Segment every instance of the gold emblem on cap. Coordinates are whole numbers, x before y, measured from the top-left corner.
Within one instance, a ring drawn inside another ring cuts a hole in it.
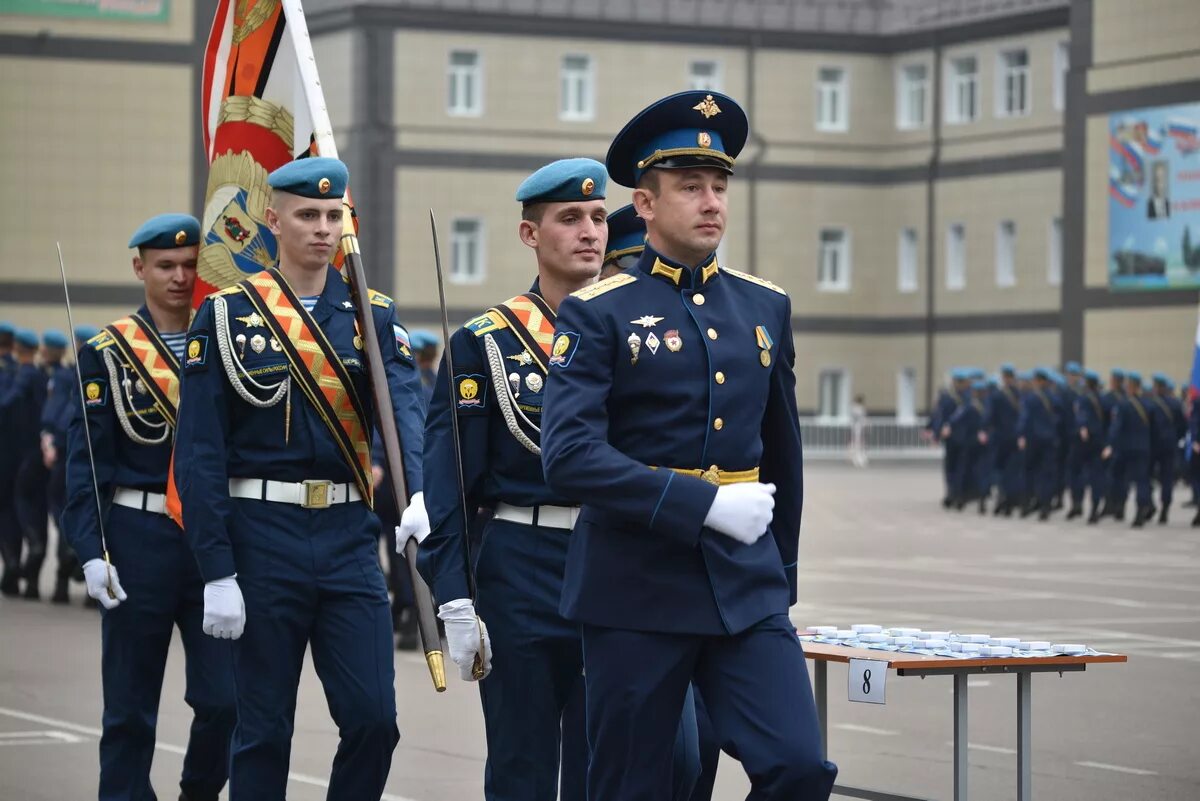
[[[721,113],[721,109],[716,104],[711,94],[706,96],[704,100],[692,108],[698,111],[707,119]]]
[[[595,181],[589,177],[582,182],[581,189],[582,193],[585,197],[589,196],[594,192],[595,186]]]
[[[185,242],[187,238],[186,231],[180,230],[175,234],[174,241],[177,246],[182,246]]]
[[[700,148],[709,148],[713,142],[711,136],[707,131],[702,131],[698,133],[697,142]]]
[[[331,187],[331,181],[326,177],[324,177],[319,180],[317,185],[318,189],[321,194],[325,194],[329,192]]]

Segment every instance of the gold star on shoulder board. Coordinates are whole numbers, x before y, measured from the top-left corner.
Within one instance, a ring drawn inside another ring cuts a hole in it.
[[[717,105],[712,95],[707,95],[704,100],[692,108],[698,111],[707,119],[708,119],[722,112]]]
[[[645,315],[637,319],[629,321],[631,325],[640,325],[645,328],[650,328],[656,325],[664,319],[665,317],[649,315]]]

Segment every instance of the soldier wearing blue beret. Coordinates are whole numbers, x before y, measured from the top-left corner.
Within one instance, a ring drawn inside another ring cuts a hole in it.
[[[1174,394],[1174,385],[1170,378],[1161,372],[1152,375],[1153,389],[1147,396],[1147,405],[1152,417],[1152,438],[1150,474],[1158,482],[1160,505],[1158,524],[1167,524],[1175,484],[1177,480],[1176,463],[1179,442],[1187,434],[1187,422],[1181,402]]]
[[[1125,393],[1121,401],[1116,405],[1108,434],[1108,443],[1102,457],[1107,459],[1115,455],[1122,459],[1123,467],[1119,502],[1123,507],[1131,483],[1136,487],[1136,510],[1132,526],[1139,529],[1154,513],[1150,484],[1150,468],[1154,425],[1147,399],[1143,394],[1142,378],[1139,372],[1129,371],[1125,373]]]
[[[955,477],[958,467],[959,448],[954,442],[945,438],[945,427],[953,415],[967,400],[970,380],[966,370],[957,367],[950,370],[949,383],[940,390],[927,425],[928,437],[943,443],[943,477],[945,489],[942,505],[945,509],[957,504],[954,495]]]
[[[998,492],[993,514],[1011,516],[1014,509],[1018,508],[1023,491],[1023,471],[1017,444],[1016,427],[1020,411],[1020,397],[1016,369],[1011,363],[1004,363],[1000,369],[1000,382],[991,394],[985,410],[984,433],[987,443],[991,448],[994,469],[998,480]]]
[[[1058,409],[1051,395],[1051,374],[1047,368],[1039,367],[1032,370],[1032,388],[1022,397],[1021,410],[1017,425],[1018,447],[1024,456],[1026,477],[1027,497],[1022,513],[1023,518],[1037,510],[1040,521],[1048,520],[1051,512],[1051,499],[1055,486],[1055,470],[1060,421]]]
[[[331,264],[342,230],[348,168],[335,158],[312,157],[286,163],[267,177],[272,193],[264,220],[279,239],[279,267],[265,270],[206,298],[187,335],[174,464],[184,528],[204,582],[204,631],[219,639],[232,639],[238,710],[230,763],[231,801],[276,801],[285,797],[297,686],[309,646],[341,739],[328,784],[330,798],[369,799],[382,795],[397,739],[392,630],[386,583],[377,555],[380,521],[372,510],[371,429],[375,411],[350,287]],[[366,299],[379,340],[394,408],[378,411],[396,416],[412,498],[401,519],[400,529],[423,527],[421,450],[424,401],[407,330],[398,323],[392,299],[372,291]]]
[[[41,339],[32,329],[18,328],[13,331],[13,365],[4,371],[8,376],[0,396],[0,420],[5,432],[5,446],[0,453],[0,491],[5,497],[0,502],[4,507],[0,512],[0,552],[3,556],[4,571],[0,581],[0,592],[9,597],[21,594],[20,581],[25,580],[24,596],[30,599],[40,598],[37,578],[44,556],[45,509],[44,472],[40,451],[38,425],[45,400],[48,374],[36,363]],[[25,562],[21,562],[23,542],[30,547]],[[43,510],[40,519],[36,513],[39,507]]]
[[[16,454],[12,448],[0,449],[0,558],[3,562],[3,576],[0,580],[0,592],[9,596],[19,594],[20,531],[16,520],[15,503],[12,488],[15,480]],[[15,328],[9,321],[0,321],[0,398],[5,396],[16,374],[16,360],[13,354]],[[0,419],[0,433],[9,442],[9,427],[7,421]]]
[[[66,496],[62,527],[83,566],[88,595],[103,605],[101,677],[104,697],[103,732],[100,742],[100,798],[153,798],[150,775],[155,746],[158,705],[171,640],[177,627],[185,653],[186,697],[194,715],[180,783],[181,799],[216,799],[227,779],[230,737],[236,716],[230,644],[213,640],[202,633],[203,583],[183,536],[165,513],[167,480],[179,398],[180,366],[191,307],[200,237],[198,220],[182,213],[150,217],[130,238],[133,271],[144,287],[144,303],[137,311],[94,332],[76,330],[77,337],[92,333],[77,353],[83,392],[82,403],[74,370],[56,376],[53,391],[70,408],[45,420],[51,428],[66,421]],[[96,489],[105,510],[103,522],[97,517]]]
[[[640,801],[670,797],[672,736],[692,680],[703,697],[719,740],[738,754],[758,799],[827,799],[837,768],[825,762],[803,652],[786,612],[797,596],[796,571],[802,491],[802,458],[795,397],[790,302],[783,290],[767,281],[718,266],[715,253],[726,228],[728,179],[748,133],[746,115],[734,100],[718,93],[684,92],[660,100],[639,113],[614,139],[606,159],[612,180],[633,188],[634,206],[647,225],[647,245],[634,268],[568,296],[559,307],[543,419],[543,464],[552,491],[584,502],[569,545],[560,611],[583,626],[589,743],[593,750],[587,785],[589,801]]]
[[[1124,477],[1124,458],[1120,450],[1114,449],[1111,456],[1106,459],[1108,496],[1101,513],[1102,517],[1108,515],[1119,521],[1124,520],[1124,509],[1127,499],[1127,492]],[[1109,391],[1103,395],[1101,399],[1106,413],[1106,434],[1116,414],[1116,410],[1125,397],[1125,371],[1120,368],[1112,368],[1109,378]]]
[[[631,203],[612,212],[608,218],[609,239],[604,256],[604,263],[599,278],[603,280],[634,265],[644,249],[646,232],[645,222],[639,216]]]
[[[1072,486],[1073,504],[1082,507],[1084,490],[1090,490],[1091,509],[1087,519],[1088,524],[1095,524],[1100,520],[1102,506],[1107,490],[1107,477],[1101,454],[1105,446],[1107,431],[1107,415],[1101,395],[1101,377],[1096,371],[1088,369],[1083,372],[1083,384],[1075,396],[1073,407],[1073,429],[1070,433],[1079,459],[1078,489]]]

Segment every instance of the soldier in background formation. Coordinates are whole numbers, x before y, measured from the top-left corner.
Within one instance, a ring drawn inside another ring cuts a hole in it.
[[[946,488],[942,506],[960,510],[973,503],[983,515],[995,490],[994,515],[1029,517],[1035,513],[1042,522],[1067,503],[1067,520],[1085,516],[1090,525],[1107,516],[1122,522],[1131,488],[1136,498],[1132,525],[1138,529],[1156,517],[1160,524],[1167,524],[1177,479],[1185,475],[1193,490],[1192,506],[1200,492],[1200,405],[1176,394],[1174,382],[1159,372],[1146,383],[1140,373],[1113,369],[1105,392],[1100,374],[1071,361],[1062,374],[1045,366],[1019,374],[1011,364],[1002,364],[998,376],[989,380],[982,369],[955,368],[935,404],[927,429],[944,445],[943,465]],[[1156,482],[1159,488],[1157,506],[1151,488]],[[1200,511],[1191,524],[1200,528]],[[1090,509],[1085,509],[1085,501],[1090,494]]]

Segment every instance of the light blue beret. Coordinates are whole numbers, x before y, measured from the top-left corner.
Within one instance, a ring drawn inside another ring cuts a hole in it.
[[[1093,382],[1099,382],[1101,378],[1100,374],[1096,371],[1092,369],[1088,369],[1084,371],[1084,376],[1086,380]]]
[[[39,344],[39,339],[37,333],[30,329],[23,329],[17,329],[14,333],[14,341],[18,344],[28,348],[37,348]]]
[[[66,335],[61,330],[45,330],[42,335],[42,341],[47,347],[58,348],[66,348],[68,344]]]
[[[1080,364],[1075,361],[1070,361],[1065,366],[1065,372],[1069,375],[1078,375],[1082,374],[1082,369]]]
[[[1126,375],[1124,370],[1121,368],[1113,368],[1111,371],[1111,378],[1120,380],[1125,378]]]
[[[1010,362],[1004,362],[1000,367],[1000,371],[1002,375],[1015,375],[1016,371],[1015,366]]]
[[[170,213],[154,216],[143,223],[132,235],[128,247],[133,248],[170,249],[198,244],[200,240],[200,224],[196,218],[185,214]]]
[[[972,382],[971,387],[972,391],[986,391],[988,388],[988,384],[986,380],[979,379]]]
[[[413,350],[420,350],[432,346],[436,346],[440,345],[440,338],[430,332],[423,330],[414,330],[410,332],[410,342]]]
[[[1051,380],[1051,373],[1046,367],[1038,367],[1033,370],[1033,377],[1036,379]]]
[[[1139,384],[1142,384],[1143,380],[1140,372],[1134,371],[1128,371],[1125,375],[1126,380]]]
[[[526,178],[517,189],[516,200],[527,206],[535,203],[550,202],[573,202],[604,199],[606,195],[607,175],[604,165],[590,158],[572,158],[555,161],[542,167]]]
[[[348,169],[344,163],[337,159],[326,157],[310,157],[295,160],[287,163],[273,171],[268,177],[268,184],[274,189],[304,197],[316,199],[338,199],[344,197],[349,178]]]
[[[1160,383],[1165,385],[1170,383],[1170,379],[1164,373],[1160,372],[1155,372],[1152,376],[1152,380],[1156,383]]]
[[[15,332],[15,328],[9,321],[0,321],[0,335],[13,335]]]
[[[89,325],[77,325],[74,330],[74,335],[77,340],[86,341],[97,335],[100,331],[97,327]]]

